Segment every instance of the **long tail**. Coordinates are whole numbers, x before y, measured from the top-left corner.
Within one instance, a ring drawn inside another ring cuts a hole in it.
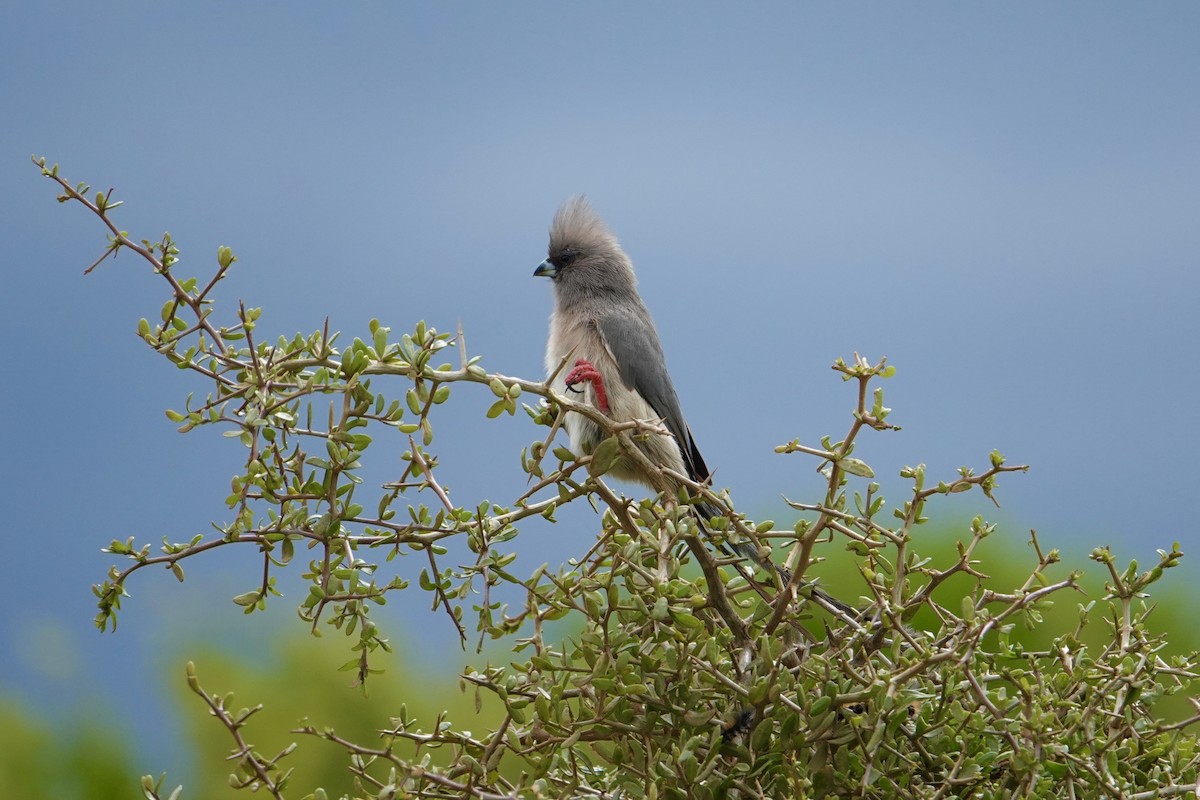
[[[765,570],[777,574],[782,584],[787,585],[792,581],[792,574],[785,568],[762,556],[752,541],[747,541],[725,542],[722,548],[731,554],[744,558]],[[801,578],[797,583],[798,588],[808,590],[823,605],[831,606],[844,614],[857,619],[861,614],[860,610],[832,596],[823,590]],[[702,528],[708,530],[706,522],[718,516],[723,516],[716,507],[707,503],[701,502],[694,505]]]

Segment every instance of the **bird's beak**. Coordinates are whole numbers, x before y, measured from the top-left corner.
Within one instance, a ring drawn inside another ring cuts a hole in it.
[[[557,268],[549,260],[545,260],[539,264],[533,273],[533,277],[544,277],[555,278],[557,274]]]

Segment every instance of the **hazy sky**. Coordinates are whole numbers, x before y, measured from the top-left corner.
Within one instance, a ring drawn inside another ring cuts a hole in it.
[[[9,366],[1,390],[9,577],[2,585],[0,689],[61,717],[79,708],[120,709],[151,772],[183,763],[165,724],[127,710],[119,680],[161,687],[182,660],[167,644],[245,626],[227,597],[255,586],[257,562],[218,558],[183,586],[157,572],[134,583],[120,634],[102,637],[89,631],[96,583],[112,561],[98,550],[113,537],[186,539],[226,516],[223,500],[242,451],[212,430],[180,437],[161,412],[204,388],[151,353],[133,336],[138,317],[154,317],[166,296],[154,276],[129,254],[83,278],[105,241],[97,220],[54,202],[54,190],[27,161],[34,152],[127,201],[117,220],[138,238],[174,233],[190,273],[209,275],[221,243],[242,259],[217,299],[228,316],[238,299],[267,308],[259,329],[272,335],[319,329],[325,317],[350,340],[376,316],[400,332],[422,319],[445,331],[462,322],[470,347],[494,371],[539,377],[551,286],[532,278],[557,204],[585,191],[633,255],[689,420],[707,460],[746,512],[782,517],[780,494],[811,500],[820,485],[812,461],[772,454],[773,445],[845,432],[853,393],[827,367],[837,357],[886,355],[900,373],[884,385],[901,433],[864,436],[856,455],[871,463],[898,503],[900,466],[924,461],[937,479],[964,463],[983,468],[993,447],[1034,469],[1001,482],[1002,514],[972,494],[946,507],[959,516],[984,511],[1018,541],[1031,526],[1082,568],[1089,547],[1112,542],[1123,560],[1194,539],[1200,219],[1200,6],[1193,3],[731,4],[41,3],[5,10],[0,28],[0,208],[4,221],[2,321]],[[537,435],[521,418],[485,423],[489,394],[462,389],[443,414],[436,449],[458,500],[507,502],[522,491],[518,451]],[[537,552],[528,565],[581,553],[591,544],[595,521],[584,508],[557,527],[530,527],[516,543]],[[380,481],[399,472],[400,438],[375,443]],[[299,597],[276,604],[285,622]]]

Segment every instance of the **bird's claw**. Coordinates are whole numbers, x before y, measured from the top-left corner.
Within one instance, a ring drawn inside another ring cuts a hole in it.
[[[598,371],[593,364],[585,359],[580,358],[576,361],[572,370],[570,370],[565,378],[565,382],[568,388],[573,388],[575,384],[580,383],[590,382],[600,378]]]
[[[603,377],[594,365],[587,360],[581,358],[576,361],[574,366],[565,377],[566,389],[577,393],[583,390],[575,388],[576,384],[583,383],[591,383],[596,396],[596,404],[601,412],[608,413],[609,409]]]

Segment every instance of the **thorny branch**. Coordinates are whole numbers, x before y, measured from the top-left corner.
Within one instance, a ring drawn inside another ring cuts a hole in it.
[[[532,658],[463,675],[502,706],[498,727],[481,738],[456,729],[440,714],[426,732],[401,713],[373,748],[309,726],[298,729],[351,752],[351,773],[372,796],[507,798],[540,795],[614,797],[660,785],[680,796],[820,795],[831,787],[869,797],[943,797],[1003,786],[1024,797],[1045,784],[1044,753],[1066,753],[1056,784],[1069,796],[1143,797],[1132,774],[1146,761],[1124,757],[1132,739],[1162,755],[1152,762],[1159,797],[1194,791],[1200,750],[1181,731],[1200,720],[1200,701],[1183,721],[1163,721],[1152,712],[1150,699],[1181,690],[1197,677],[1196,657],[1166,660],[1146,624],[1145,589],[1183,556],[1176,546],[1148,572],[1120,571],[1106,548],[1091,555],[1109,571],[1113,642],[1085,658],[1080,626],[1042,649],[1010,646],[1014,620],[1041,621],[1051,595],[1078,588],[1078,572],[1054,581],[1047,574],[1059,558],[1030,535],[1038,563],[1013,591],[991,589],[976,559],[977,545],[996,528],[977,516],[951,564],[936,565],[912,552],[932,497],[977,489],[990,499],[1000,474],[1025,470],[992,453],[989,468],[927,487],[923,464],[901,471],[914,488],[901,507],[888,510],[880,493],[870,466],[853,454],[863,430],[893,431],[878,385],[894,368],[858,356],[833,368],[857,389],[851,425],[843,440],[784,444],[777,451],[817,457],[828,484],[820,502],[786,501],[807,516],[788,531],[745,519],[725,494],[651,464],[637,441],[666,432],[657,421],[616,423],[591,406],[554,393],[550,384],[487,371],[468,353],[461,328],[455,338],[421,324],[398,340],[373,320],[368,339],[342,347],[328,328],[271,343],[256,332],[261,310],[239,304],[234,325],[215,325],[211,295],[237,258],[219,247],[217,272],[204,283],[176,276],[179,251],[171,237],[137,243],[112,222],[113,191],[94,196],[34,159],[62,193],[100,218],[110,234],[105,252],[87,272],[124,248],[138,254],[171,288],[158,323],[140,322],[138,336],[176,365],[213,383],[204,401],[167,414],[185,431],[221,424],[246,446],[246,459],[226,501],[235,519],[183,543],[163,542],[161,555],[128,539],[107,549],[133,561],[97,587],[100,628],[113,624],[133,573],[161,565],[183,580],[182,561],[228,545],[251,545],[262,553],[261,581],[234,601],[254,612],[276,594],[272,572],[291,566],[298,544],[315,554],[303,576],[311,585],[300,615],[315,627],[322,621],[359,638],[359,681],[366,680],[370,652],[388,647],[369,615],[369,607],[408,585],[400,576],[380,583],[384,569],[367,555],[422,552],[428,565],[420,581],[466,642],[462,603],[475,593],[480,640],[523,635],[513,653],[528,646]],[[524,412],[547,430],[522,455],[530,486],[508,506],[459,507],[436,477],[434,414],[455,385],[486,385],[496,398],[488,416],[515,415],[522,394],[538,398]],[[596,545],[568,568],[515,575],[509,550],[520,524],[584,497],[604,510]],[[688,495],[629,501],[607,485],[596,461],[553,446],[565,414],[583,414],[609,433],[627,457]],[[247,743],[242,730],[257,708],[233,715],[226,699],[205,693],[189,666],[188,682],[234,739],[235,782],[281,797],[289,775],[278,765],[291,749],[266,759]],[[715,554],[687,508],[699,499],[720,510],[713,537],[787,547],[787,585]],[[819,548],[840,537],[857,556],[867,602],[859,609],[831,599],[804,577]],[[405,468],[369,512],[358,501],[362,460],[378,431],[406,436]],[[967,575],[975,584],[956,609],[938,600],[953,575]],[[452,541],[465,541],[474,562],[446,570],[441,564]],[[493,598],[501,585],[520,591],[525,606],[511,614]],[[548,638],[550,622],[573,619],[578,631],[562,640]],[[380,378],[404,392],[403,403],[371,387]],[[921,610],[932,612],[935,631],[910,625]],[[161,782],[143,780],[147,797],[157,797]],[[438,362],[456,343],[458,365]],[[1036,690],[1054,680],[1059,695]],[[700,575],[680,571],[692,559]]]

